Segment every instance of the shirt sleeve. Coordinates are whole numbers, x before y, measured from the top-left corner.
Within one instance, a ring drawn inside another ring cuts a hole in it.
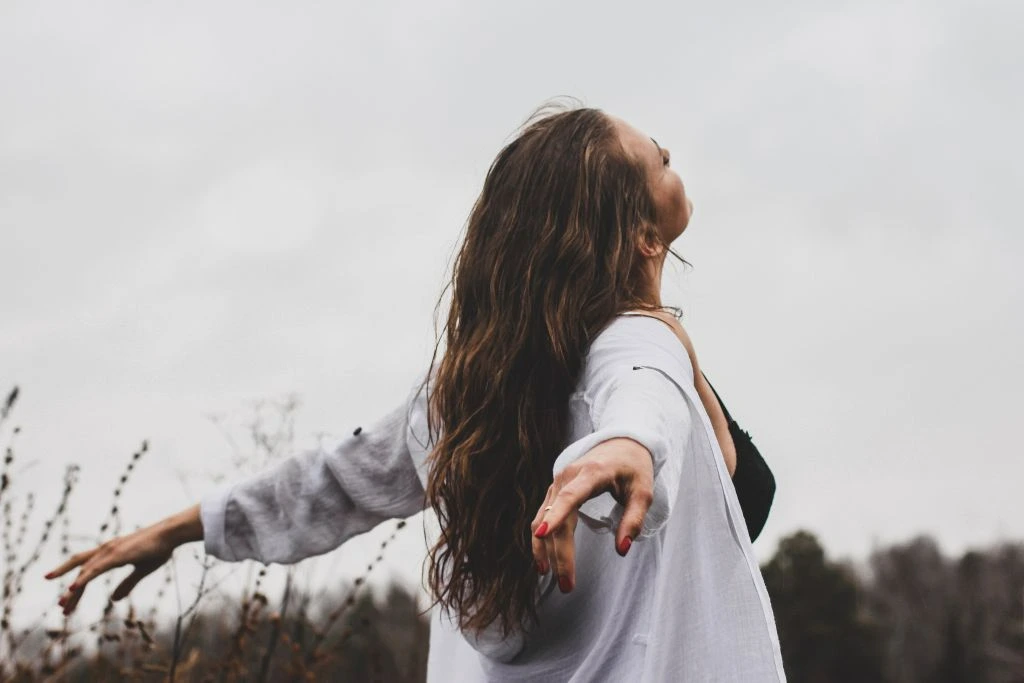
[[[407,443],[411,404],[418,395],[414,390],[402,405],[397,406],[370,428],[358,430],[332,450],[316,449],[304,452],[250,478],[222,486],[203,497],[200,506],[206,553],[227,561],[254,559],[264,562],[290,563],[334,549],[350,537],[363,533],[389,518],[410,516],[423,509],[425,502],[424,490]]]
[[[693,372],[687,352],[664,323],[646,317],[636,316],[618,320],[595,340],[586,364],[584,398],[588,405],[594,430],[566,447],[557,458],[553,468],[555,475],[600,443],[615,438],[628,437],[642,444],[650,453],[654,468],[654,499],[645,517],[640,537],[649,536],[658,532],[667,521],[678,493],[686,444],[694,421],[682,385],[693,382]],[[582,520],[596,530],[616,530],[625,509],[608,492],[587,501],[580,509]]]

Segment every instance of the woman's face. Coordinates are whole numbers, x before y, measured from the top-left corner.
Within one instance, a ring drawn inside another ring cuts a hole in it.
[[[613,123],[617,130],[622,144],[627,154],[640,162],[646,170],[651,194],[655,205],[657,226],[664,243],[670,243],[680,236],[688,225],[694,206],[687,196],[683,183],[676,171],[670,167],[670,155],[668,150],[659,146],[652,138],[642,133],[622,119],[612,116]]]

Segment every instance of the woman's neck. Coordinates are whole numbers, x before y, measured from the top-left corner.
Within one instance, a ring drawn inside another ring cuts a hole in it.
[[[648,260],[645,269],[648,275],[647,282],[648,280],[647,290],[644,297],[644,301],[654,306],[659,307],[663,306],[661,299],[662,279],[662,274],[665,261],[665,254],[659,256]]]

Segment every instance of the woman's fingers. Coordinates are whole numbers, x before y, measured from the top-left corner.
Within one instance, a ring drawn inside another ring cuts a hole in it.
[[[560,590],[564,593],[570,592],[575,584],[575,558],[574,533],[577,521],[577,510],[582,503],[607,487],[601,481],[597,468],[583,467],[559,474],[550,488],[534,536],[542,538],[550,567],[557,575]]]
[[[551,551],[554,556],[551,564],[556,567],[559,588],[564,594],[569,592],[575,587],[575,558],[574,535],[577,516],[573,512],[569,519],[554,530],[547,538],[553,547]]]
[[[59,606],[63,608],[64,615],[69,615],[76,607],[83,593],[87,580],[83,581],[83,577],[87,576],[87,570],[97,562],[97,555],[103,550],[103,545],[91,550],[77,553],[55,569],[45,575],[46,579],[53,579],[62,576],[74,568],[81,566],[82,568],[76,578],[58,601]]]
[[[119,584],[111,596],[111,601],[118,601],[128,595],[131,591],[143,578],[151,573],[155,567],[149,568],[136,567],[132,573]]]
[[[68,615],[73,612],[82,596],[89,579],[85,579],[84,568],[82,573],[81,571],[74,581],[58,602],[63,609],[64,615]]]
[[[126,564],[127,560],[114,550],[112,546],[104,544],[81,569],[79,574],[70,587],[73,590],[77,588],[83,588],[95,577],[113,568]]]
[[[532,523],[532,549],[538,572],[544,574],[550,571],[554,572],[561,590],[566,593],[571,589],[573,578],[563,578],[567,567],[571,569],[573,565],[572,559],[566,560],[566,542],[563,523],[558,529],[553,528],[547,518],[553,503],[558,496],[560,481],[557,477],[548,490],[543,503]],[[569,547],[568,552],[573,555],[571,531],[568,539]],[[575,529],[575,522],[571,528]]]
[[[635,538],[640,534],[646,514],[653,501],[653,492],[650,485],[645,483],[641,484],[638,483],[628,489],[624,512],[616,533],[616,549],[620,555],[625,556]]]
[[[56,568],[44,576],[49,580],[62,576],[72,569],[89,560],[98,548],[92,550],[79,553],[74,555]]]
[[[86,587],[91,580],[111,569],[129,563],[127,559],[117,550],[122,547],[116,539],[88,551],[77,554],[56,570],[46,576],[51,577],[59,576],[77,566],[81,567],[78,574],[58,603],[63,609],[66,616],[75,609]]]
[[[548,532],[552,532],[561,527],[572,514],[588,499],[608,489],[610,483],[597,465],[589,465],[576,468],[568,468],[557,476],[554,485],[558,490],[552,501],[548,505],[552,508],[543,515],[542,525],[546,522]]]
[[[76,607],[84,591],[84,587],[80,589],[68,592],[58,603],[63,607],[63,614],[66,616],[71,614]]]
[[[557,581],[559,574],[558,560],[554,536],[552,533],[548,533],[542,540],[544,547],[546,567],[552,572],[556,581]]]
[[[545,574],[549,571],[550,567],[549,555],[547,551],[545,542],[537,533],[542,523],[546,511],[545,509],[549,504],[554,495],[554,487],[552,484],[548,489],[544,500],[531,525],[531,541],[533,557],[538,573]]]

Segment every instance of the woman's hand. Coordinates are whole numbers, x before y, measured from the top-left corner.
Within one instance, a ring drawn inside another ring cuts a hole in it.
[[[539,573],[556,572],[560,590],[564,593],[571,591],[575,584],[574,532],[577,524],[579,507],[586,501],[608,491],[625,509],[615,536],[616,550],[623,556],[627,553],[634,538],[640,533],[644,518],[653,501],[654,472],[651,453],[641,444],[629,438],[614,438],[600,443],[556,475],[531,526],[533,554]]]
[[[111,600],[119,600],[128,595],[139,581],[165,563],[171,556],[175,548],[182,543],[203,538],[198,505],[160,522],[122,537],[113,538],[97,547],[77,554],[46,575],[47,580],[60,577],[76,567],[81,567],[77,577],[58,601],[66,616],[75,609],[88,583],[109,570],[129,564],[134,565],[134,571],[119,584],[111,596]]]

